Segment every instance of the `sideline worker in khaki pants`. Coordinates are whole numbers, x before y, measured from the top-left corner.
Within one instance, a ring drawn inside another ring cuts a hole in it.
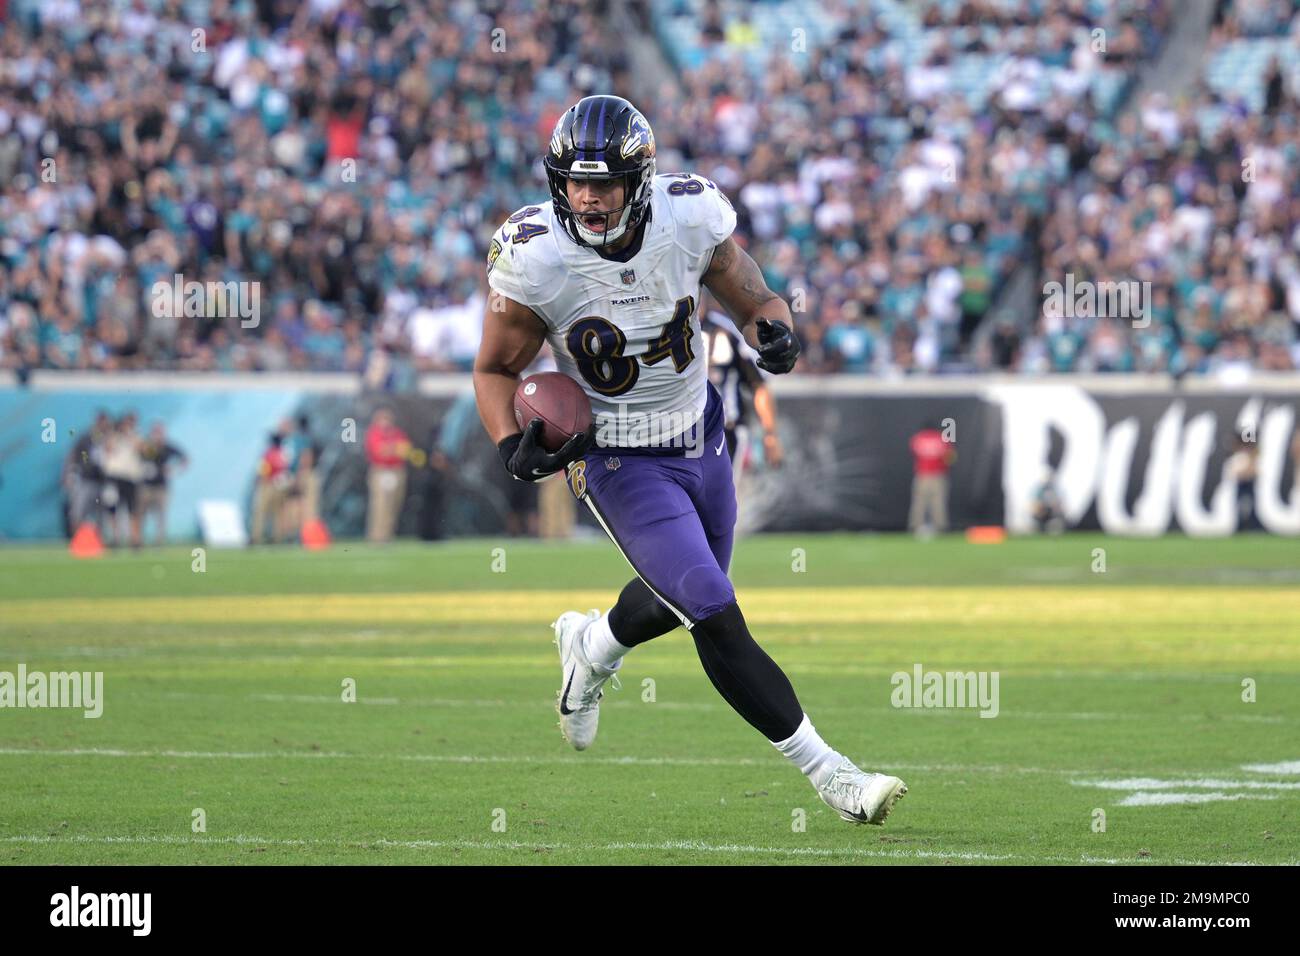
[[[406,473],[405,466],[393,468],[372,465],[368,476],[369,504],[367,518],[367,540],[374,542],[385,542],[391,539],[395,532],[406,490]]]
[[[948,484],[946,475],[930,474],[914,476],[909,523],[909,529],[915,532],[927,526],[939,533],[947,529],[947,508]]]
[[[948,472],[956,457],[954,444],[945,428],[946,420],[921,429],[912,436],[909,444],[914,460],[914,479],[908,529],[919,534],[943,533],[947,528]]]
[[[282,542],[290,536],[291,532],[286,522],[286,506],[289,483],[288,466],[282,450],[282,435],[274,434],[260,461],[254,495],[251,535],[253,544],[260,544],[264,542],[267,517],[271,517],[273,542]]]
[[[366,435],[366,453],[370,465],[368,479],[367,541],[384,542],[391,540],[395,532],[406,495],[406,467],[411,445],[408,437],[395,423],[392,410],[381,407],[375,414]]]

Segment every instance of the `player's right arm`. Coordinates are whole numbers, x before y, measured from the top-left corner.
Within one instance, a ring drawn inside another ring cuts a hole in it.
[[[474,364],[473,379],[478,410],[485,428],[494,443],[498,444],[511,435],[518,434],[520,430],[514,418],[513,399],[520,375],[536,357],[545,339],[545,327],[542,321],[532,310],[492,289],[488,295],[480,347]]]
[[[532,305],[537,303],[544,287],[533,275],[527,261],[527,243],[546,233],[546,224],[534,220],[541,208],[528,206],[511,216],[490,241],[487,259],[488,295],[480,347],[474,364],[473,375],[477,407],[486,430],[497,447],[505,467],[518,480],[537,481],[557,472],[584,454],[594,436],[594,428],[573,438],[553,454],[541,446],[542,419],[532,418],[521,432],[514,416],[514,395],[519,377],[536,357],[546,337],[547,325]]]
[[[489,292],[482,339],[473,372],[477,406],[485,428],[498,449],[506,469],[518,480],[537,481],[561,470],[584,454],[594,438],[594,429],[574,436],[556,452],[548,452],[541,445],[542,421],[535,417],[521,433],[514,416],[514,397],[520,375],[536,357],[545,338],[545,326],[533,310],[493,290]]]

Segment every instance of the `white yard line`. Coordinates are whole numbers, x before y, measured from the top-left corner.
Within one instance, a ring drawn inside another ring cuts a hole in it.
[[[1139,858],[1134,859],[1097,857],[1085,854],[1079,856],[1006,854],[993,854],[974,851],[910,850],[905,849],[875,850],[857,848],[779,847],[732,844],[715,844],[692,840],[655,842],[561,843],[515,841],[429,840],[395,840],[384,838],[367,840],[269,839],[245,835],[222,837],[121,836],[83,836],[55,837],[38,835],[0,837],[0,843],[42,845],[94,844],[99,845],[241,846],[318,847],[339,849],[354,848],[441,849],[609,852],[625,851],[654,853],[680,851],[727,855],[770,855],[787,857],[946,860],[988,862],[1133,864],[1180,865],[1257,865],[1242,861],[1233,861]],[[1284,865],[1296,865],[1293,860]]]
[[[1114,790],[1142,791],[1196,789],[1229,790],[1239,789],[1250,790],[1300,790],[1300,782],[1286,782],[1211,778],[1167,779],[1138,777],[1134,778],[1069,781],[1072,785]]]
[[[1128,791],[1127,795],[1115,805],[1122,807],[1153,807],[1203,804],[1216,802],[1246,800],[1277,800],[1277,794],[1257,791],[1300,791],[1300,782],[1292,781],[1227,779],[1213,776],[1167,779],[1137,776],[1112,779],[1077,779],[1069,781],[1072,785],[1111,791]],[[1276,764],[1271,767],[1286,767],[1288,764]],[[1253,765],[1267,768],[1271,765]],[[1251,765],[1242,768],[1249,770]]]
[[[1269,794],[1245,794],[1241,793],[1227,794],[1219,792],[1201,793],[1149,792],[1141,791],[1129,795],[1119,802],[1117,806],[1157,806],[1199,804],[1223,801],[1233,801],[1245,799],[1260,800],[1276,800],[1276,796]]]
[[[1131,721],[1175,720],[1181,722],[1227,721],[1274,724],[1297,722],[1300,718],[1270,715],[1200,714],[1170,714],[1134,712],[1071,712],[1025,711],[1003,708],[998,716],[1004,718],[1039,720],[1076,720],[1085,721],[1108,720]],[[362,704],[395,706],[466,707],[515,707],[530,709],[553,706],[554,700],[370,697],[359,695],[356,702]],[[279,703],[302,703],[341,704],[340,695],[300,695],[265,693],[249,694],[243,697],[211,693],[164,691],[155,695],[169,699],[210,699],[225,700],[242,699]],[[850,712],[862,714],[884,714],[897,713],[911,717],[940,717],[970,719],[977,713],[973,708],[907,708],[825,705],[818,708],[819,712]],[[691,702],[665,700],[648,703],[630,699],[604,701],[603,706],[624,707],[654,707],[670,710],[714,712],[731,709],[725,703]]]
[[[76,836],[69,837],[17,836],[0,838],[0,842],[26,844],[92,844],[231,845],[354,848],[381,847],[411,849],[508,849],[577,851],[689,851],[722,853],[828,857],[835,856],[956,859],[998,861],[1016,859],[1012,854],[991,854],[969,851],[946,852],[927,850],[868,850],[855,848],[767,847],[732,844],[715,845],[699,841],[667,841],[660,843],[619,842],[599,844],[583,844],[511,841],[435,840],[394,840],[383,838],[367,840],[341,841],[310,839],[265,839],[243,835],[228,837],[165,837],[155,836],[133,837],[112,836],[100,837]]]
[[[538,756],[363,753],[327,751],[198,751],[165,749],[137,750],[110,748],[65,748],[59,749],[0,747],[0,756],[140,758],[248,760],[271,759],[372,760],[465,764],[598,764],[607,765],[776,767],[780,762],[776,756],[764,758],[725,757],[669,757],[570,755]],[[1046,768],[1011,765],[975,765],[893,762],[876,759],[864,763],[892,770],[927,773],[970,773],[1046,775],[1085,778],[1101,773],[1129,775],[1133,772],[1117,768],[1091,769]],[[1249,781],[1238,784],[1212,778],[1232,771],[1180,771],[1185,777],[1203,773],[1206,779],[1220,786],[1249,786]],[[1150,782],[1148,778],[1134,776],[1126,780],[1115,778],[1117,782]],[[1079,786],[1102,786],[1088,781],[1069,781]],[[1277,788],[1290,789],[1300,786],[1293,783],[1278,783]]]
[[[1248,764],[1242,765],[1241,769],[1249,772],[1265,774],[1286,775],[1300,775],[1300,760],[1294,760],[1270,764]]]
[[[341,696],[317,695],[259,694],[249,694],[246,699],[273,702],[320,703],[341,703]],[[386,697],[367,697],[358,697],[357,702],[370,705],[398,705],[402,702],[398,698]]]

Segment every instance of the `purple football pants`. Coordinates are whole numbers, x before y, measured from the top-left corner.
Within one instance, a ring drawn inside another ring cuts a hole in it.
[[[719,612],[736,599],[727,573],[732,553],[737,507],[731,460],[720,426],[705,440],[701,457],[642,454],[614,454],[598,449],[570,468],[568,477],[571,490],[591,511],[644,583],[690,629],[694,624]]]

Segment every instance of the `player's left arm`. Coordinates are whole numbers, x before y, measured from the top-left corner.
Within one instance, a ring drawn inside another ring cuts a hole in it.
[[[729,236],[715,247],[710,264],[700,279],[732,318],[746,339],[759,353],[758,367],[777,374],[789,372],[794,366],[800,351],[800,344],[794,332],[792,314],[786,302],[769,288],[754,260]]]

